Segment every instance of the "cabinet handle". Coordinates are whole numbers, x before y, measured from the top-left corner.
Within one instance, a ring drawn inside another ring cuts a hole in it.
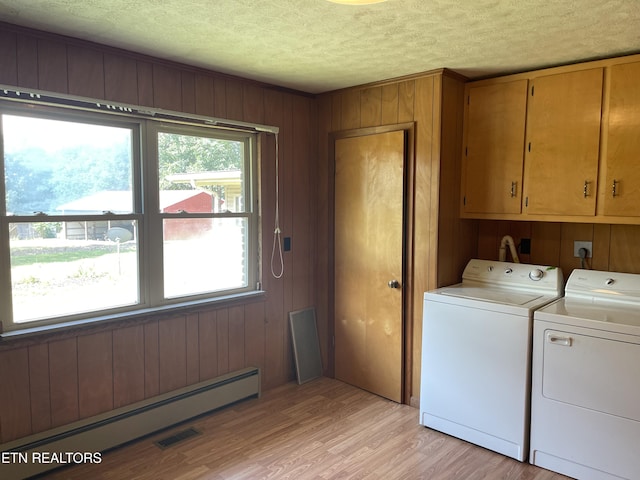
[[[590,182],[586,180],[585,179],[583,191],[584,198],[587,198],[589,195],[588,191],[588,187]]]
[[[516,197],[517,187],[517,182],[513,181],[511,183],[510,196],[513,197],[511,198]]]
[[[619,182],[614,179],[612,185],[612,196],[615,197],[617,196],[617,186]]]

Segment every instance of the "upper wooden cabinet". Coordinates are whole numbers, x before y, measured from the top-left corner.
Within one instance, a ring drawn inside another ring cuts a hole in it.
[[[465,86],[466,102],[464,114],[460,212],[463,218],[542,221],[640,224],[640,55],[631,55],[470,82]]]
[[[465,121],[462,172],[462,211],[466,213],[495,213],[516,214],[521,212],[523,161],[528,80],[523,79],[480,86],[467,85],[465,99]]]
[[[604,215],[617,216],[640,216],[640,62],[614,65],[610,68],[609,87],[609,108],[604,130],[603,165],[606,180],[601,188]]]
[[[524,212],[528,215],[595,215],[596,207],[600,130],[602,107],[603,67],[538,77],[531,81],[529,94],[525,164],[524,191],[525,201]]]

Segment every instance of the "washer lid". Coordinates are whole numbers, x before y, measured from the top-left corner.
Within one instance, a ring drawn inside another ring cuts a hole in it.
[[[495,303],[520,306],[527,304],[536,300],[544,296],[536,292],[531,293],[516,291],[509,289],[505,289],[459,285],[459,286],[449,288],[439,292],[443,295],[454,297],[476,300],[485,301]]]

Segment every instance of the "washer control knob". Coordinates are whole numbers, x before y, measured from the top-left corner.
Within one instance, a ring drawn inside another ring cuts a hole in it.
[[[529,278],[534,281],[538,281],[542,279],[544,275],[543,271],[540,269],[533,269],[535,270],[531,270],[529,274]]]
[[[510,274],[513,272],[512,268],[506,268],[505,270],[505,274],[509,275]]]
[[[615,280],[611,278],[608,278],[605,280],[605,284],[608,286],[613,285],[615,282]]]

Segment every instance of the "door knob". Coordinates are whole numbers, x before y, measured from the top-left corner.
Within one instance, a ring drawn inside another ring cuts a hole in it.
[[[391,288],[399,288],[400,285],[398,281],[394,279],[395,280],[390,280],[388,283],[388,287]]]

